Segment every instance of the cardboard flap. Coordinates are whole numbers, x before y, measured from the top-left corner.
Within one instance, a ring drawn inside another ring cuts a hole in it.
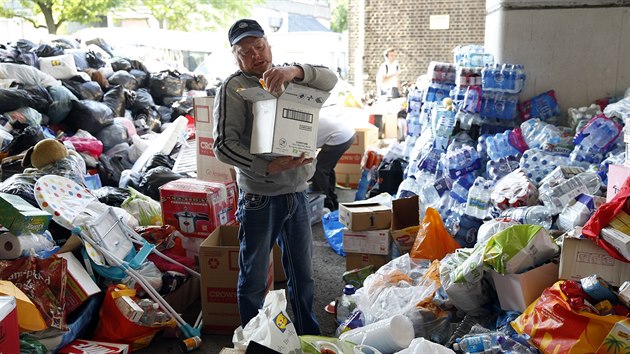
[[[317,108],[321,108],[326,100],[330,96],[329,92],[324,91],[296,84],[290,83],[280,97],[280,99],[308,106]]]
[[[354,213],[368,212],[391,211],[390,207],[383,205],[379,203],[371,202],[360,201],[358,202],[346,203],[342,203],[342,205],[349,209]]]
[[[391,230],[400,230],[412,226],[416,226],[420,224],[419,215],[419,196],[413,196],[409,198],[396,199],[392,201],[392,215]]]
[[[255,87],[251,88],[245,89],[238,91],[238,92],[244,99],[252,102],[256,102],[266,100],[274,100],[277,98],[266,90],[261,87]]]

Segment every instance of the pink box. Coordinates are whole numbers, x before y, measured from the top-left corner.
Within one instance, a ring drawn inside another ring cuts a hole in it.
[[[185,178],[169,182],[159,188],[163,219],[164,223],[176,227],[184,236],[202,238],[204,239],[219,226],[236,223],[235,217],[237,194],[235,182],[210,182],[189,178]]]
[[[16,299],[12,296],[0,296],[0,333],[2,334],[0,337],[0,353],[20,353],[20,348],[19,334],[16,303]]]
[[[609,165],[608,176],[607,192],[606,201],[610,201],[619,191],[621,187],[625,181],[630,175],[630,166],[622,165]]]

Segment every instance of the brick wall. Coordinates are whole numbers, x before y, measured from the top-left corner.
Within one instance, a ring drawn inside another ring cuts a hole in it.
[[[453,62],[452,50],[458,45],[475,44],[483,45],[485,26],[485,0],[447,0],[439,1],[363,0],[365,4],[365,41],[363,57],[364,72],[367,76],[364,83],[364,88],[366,92],[375,90],[375,75],[383,59],[382,52],[390,46],[396,49],[401,68],[401,82],[414,82],[419,75],[426,73],[429,63],[433,61]],[[354,54],[358,45],[359,31],[359,0],[349,0],[348,19],[349,47],[349,81],[354,82]],[[429,30],[429,20],[431,15],[449,15],[449,30]]]

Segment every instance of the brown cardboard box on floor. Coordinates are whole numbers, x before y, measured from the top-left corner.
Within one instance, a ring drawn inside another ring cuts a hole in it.
[[[355,141],[347,151],[342,155],[335,168],[337,183],[343,186],[354,188],[356,188],[361,176],[361,162],[364,154],[368,147],[378,145],[378,128],[370,124],[366,124],[361,126],[355,127]]]
[[[339,206],[339,221],[350,230],[355,231],[378,230],[389,229],[391,225],[391,208],[387,206],[374,202],[366,201],[357,201],[359,202],[345,203],[341,203]]]
[[[373,265],[375,271],[381,267],[389,262],[391,256],[387,255],[366,254],[360,253],[346,253],[346,269],[351,270],[365,267],[369,265]]]
[[[392,212],[391,231],[390,231],[392,239],[402,254],[406,253],[410,251],[418,232],[420,223],[419,216],[419,200],[418,196],[412,196],[414,197],[398,199],[392,201]]]
[[[199,252],[201,272],[201,288],[200,292],[203,317],[203,332],[215,334],[232,334],[240,324],[240,320],[237,302],[237,285],[239,269],[238,259],[239,255],[238,225],[222,225],[216,229],[201,243]],[[274,275],[273,264],[273,255],[270,254],[269,272],[267,282],[267,291],[273,288]]]

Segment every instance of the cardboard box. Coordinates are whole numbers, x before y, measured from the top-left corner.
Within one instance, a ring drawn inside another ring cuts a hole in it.
[[[124,295],[114,299],[114,303],[119,310],[122,315],[131,322],[137,323],[141,320],[139,319],[144,315],[144,311],[130,296]]]
[[[125,354],[129,353],[130,348],[128,344],[114,343],[101,342],[79,339],[77,339],[58,351],[59,354]]]
[[[253,102],[253,113],[254,117],[250,148],[251,154],[264,154],[288,156],[300,156],[303,152],[306,157],[316,157],[316,139],[320,109],[331,93],[300,85],[290,83],[278,98],[261,87],[249,88],[238,92],[244,99]]]
[[[350,174],[346,173],[335,172],[336,180],[337,184],[338,184],[342,186],[351,188],[356,189],[358,186],[359,182],[361,178],[361,174],[359,173],[354,173]]]
[[[47,230],[52,215],[45,211],[34,207],[18,195],[4,193],[0,193],[0,210],[3,210],[0,214],[0,224],[8,229],[15,235],[28,234],[28,233],[41,234]]]
[[[384,255],[389,254],[389,230],[355,231],[344,229],[343,232],[343,248],[345,252]]]
[[[625,281],[630,279],[630,263],[625,263],[615,259],[589,239],[580,239],[569,237],[565,237],[562,244],[559,271],[559,278],[574,280],[578,281],[583,278],[593,274],[597,274],[612,285],[618,287]]]
[[[378,230],[389,229],[391,225],[391,208],[374,202],[366,201],[357,201],[359,202],[345,203],[341,203],[339,206],[339,221],[350,230],[355,231]]]
[[[76,257],[70,252],[66,252],[64,253],[57,253],[58,256],[66,259],[68,273],[69,275],[66,279],[66,295],[65,299],[66,303],[65,308],[66,313],[69,314],[78,307],[91,296],[100,292],[101,290],[89,275],[84,267]]]
[[[163,296],[164,300],[178,313],[182,313],[196,302],[200,297],[200,279],[195,276],[189,276],[187,280],[177,289],[170,293]]]
[[[359,253],[350,253],[346,252],[346,269],[351,270],[365,267],[369,265],[373,265],[375,271],[384,265],[388,263],[390,259],[389,255],[382,255]]]
[[[238,260],[239,256],[238,225],[222,225],[216,229],[205,239],[200,248],[201,286],[200,294],[203,317],[203,332],[215,334],[233,334],[234,330],[240,325],[240,318],[237,303],[237,285],[239,270]],[[270,254],[269,272],[266,291],[273,289],[274,274],[273,255]]]
[[[420,221],[419,216],[419,200],[418,196],[412,196],[414,197],[398,199],[392,201],[392,209],[391,234],[393,242],[394,242],[401,254],[409,252],[414,244],[419,228]]]
[[[368,147],[378,145],[378,128],[370,124],[363,125],[355,127],[355,141],[347,151],[340,158],[335,168],[336,176],[339,184],[345,179],[339,175],[345,174],[348,175],[358,175],[356,182],[360,179],[361,172],[361,162],[364,154]]]
[[[622,165],[609,165],[608,176],[607,190],[606,201],[609,201],[618,193],[626,179],[630,176],[630,166]]]
[[[615,229],[611,227],[605,227],[601,230],[600,234],[604,240],[608,242],[612,246],[624,257],[630,261],[630,235]]]
[[[626,319],[616,323],[605,338],[599,348],[597,349],[596,354],[611,354],[630,353],[630,319]]]
[[[235,223],[235,208],[237,196],[236,186],[234,182],[214,182],[204,181],[197,179],[185,178],[166,183],[159,188],[163,219],[164,223],[176,227],[184,236],[191,237],[205,238],[220,225]]]
[[[534,301],[539,297],[544,289],[554,284],[558,279],[558,265],[554,263],[548,263],[530,270],[524,273],[503,275],[491,270],[492,277],[499,300],[501,309],[507,311],[515,311],[522,312]]]
[[[20,353],[20,345],[19,330],[17,312],[17,305],[16,298],[12,296],[0,296],[0,353]]]
[[[213,113],[214,101],[214,97],[194,97],[193,102],[194,107],[193,112],[195,120],[197,179],[215,182],[226,182],[235,181],[235,171],[233,167],[218,160],[215,155],[213,149],[214,140],[213,136],[214,122]]]

